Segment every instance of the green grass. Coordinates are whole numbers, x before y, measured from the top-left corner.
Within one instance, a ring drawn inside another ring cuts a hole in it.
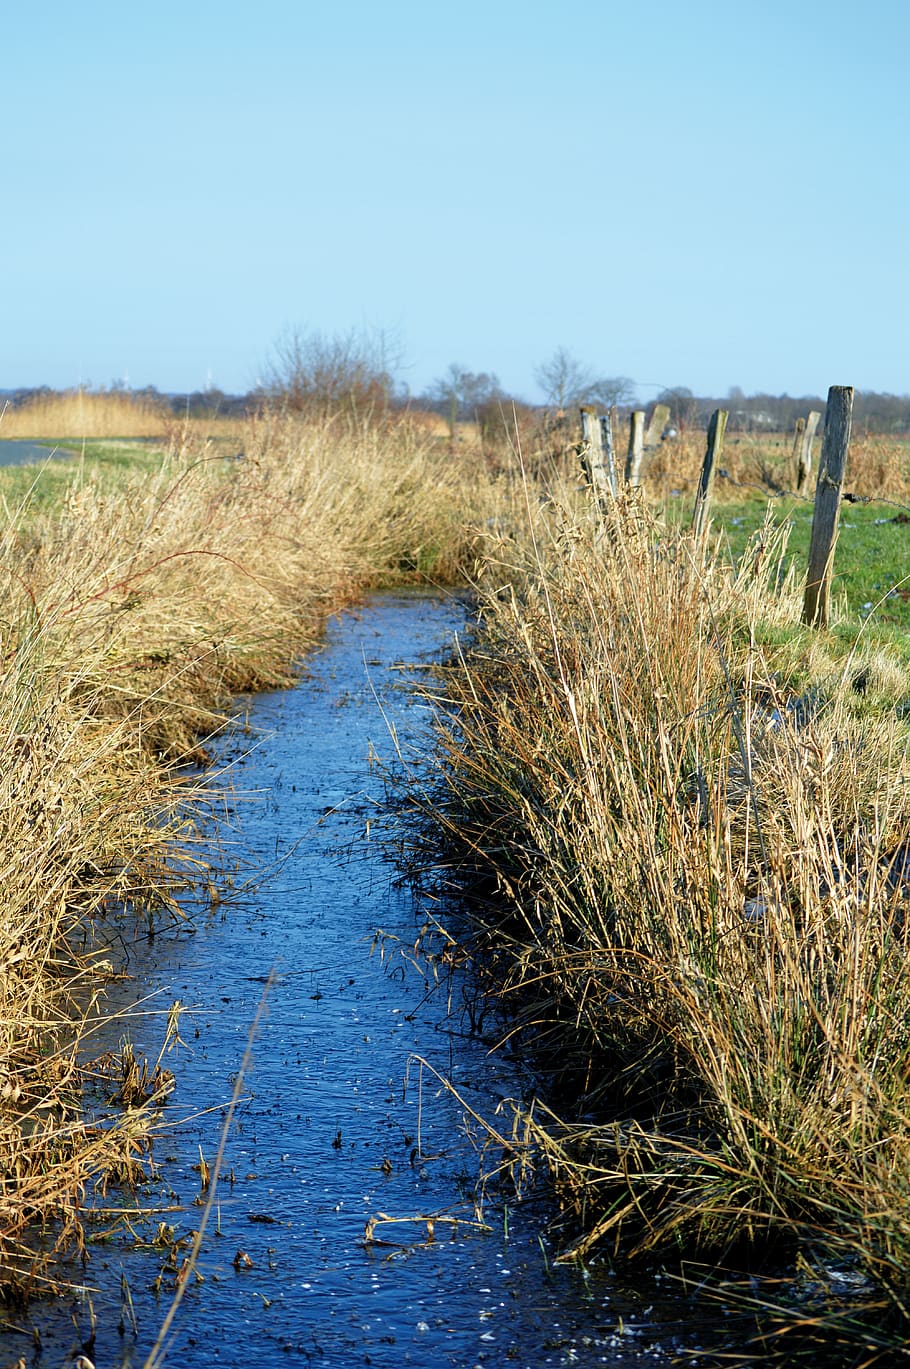
[[[834,566],[833,597],[835,608],[835,634],[853,635],[871,617],[865,632],[879,641],[900,642],[910,630],[910,523],[895,522],[900,511],[881,502],[867,505],[845,505],[842,509]],[[803,579],[808,560],[813,504],[788,498],[767,499],[757,495],[732,503],[716,502],[712,509],[712,528],[721,538],[730,560],[739,563],[768,515],[776,526],[788,526],[787,548],[781,563],[781,574],[792,570],[798,583]],[[668,518],[677,525],[686,522],[691,512],[691,497],[687,495],[668,504]]]
[[[155,471],[160,467],[165,449],[163,444],[125,439],[100,439],[84,443],[77,439],[50,439],[45,440],[67,454],[26,465],[0,466],[0,509],[4,501],[11,510],[26,504],[44,512],[59,504],[77,473],[94,484],[100,491],[109,492],[118,488],[131,478]]]

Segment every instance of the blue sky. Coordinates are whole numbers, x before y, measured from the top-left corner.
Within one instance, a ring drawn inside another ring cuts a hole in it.
[[[384,330],[402,349],[401,377],[415,393],[455,361],[472,370],[493,370],[511,392],[535,399],[534,368],[562,345],[601,374],[633,377],[643,401],[670,384],[721,396],[734,384],[749,392],[824,393],[831,383],[910,393],[909,7],[904,0],[797,0],[461,1],[457,3],[157,0],[153,6],[39,1],[6,9],[0,25],[0,264],[0,386],[128,383],[244,391],[265,371],[277,339],[290,330]]]

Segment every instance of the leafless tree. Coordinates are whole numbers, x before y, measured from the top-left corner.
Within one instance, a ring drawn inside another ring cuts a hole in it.
[[[265,388],[267,395],[292,412],[306,412],[323,416],[341,411],[363,416],[387,408],[395,388],[394,371],[400,363],[400,347],[384,332],[371,334],[356,330],[341,334],[327,335],[317,330],[305,331],[294,329],[285,334],[275,345],[273,358],[266,377]]]
[[[635,384],[629,377],[600,377],[589,367],[580,362],[564,347],[559,347],[548,360],[535,369],[534,377],[552,408],[562,411],[585,404],[593,404],[608,410],[618,404],[633,402],[635,396]]]

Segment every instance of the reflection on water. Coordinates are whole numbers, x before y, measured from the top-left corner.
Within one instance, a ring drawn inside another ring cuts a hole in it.
[[[668,1363],[675,1327],[656,1325],[655,1282],[620,1291],[606,1273],[584,1274],[555,1266],[536,1211],[487,1202],[480,1231],[473,1197],[478,1155],[463,1126],[463,1105],[409,1059],[419,1054],[454,1083],[473,1110],[491,1117],[498,1101],[523,1089],[519,1063],[470,1036],[459,1009],[460,987],[429,995],[419,972],[400,955],[385,963],[370,950],[377,927],[413,945],[419,909],[375,839],[384,782],[368,757],[391,751],[384,714],[404,736],[425,724],[427,713],[407,696],[401,661],[420,662],[439,652],[465,619],[459,603],[408,594],[380,596],[334,625],[299,687],[250,700],[250,720],[262,740],[234,770],[234,784],[259,796],[238,806],[232,838],[270,875],[256,892],[216,911],[203,924],[132,946],[135,999],[157,993],[163,1009],[177,998],[193,1010],[180,1029],[187,1045],[167,1060],[179,1082],[167,1112],[173,1127],[156,1147],[161,1179],[141,1200],[159,1210],[150,1227],[131,1229],[109,1211],[94,1223],[89,1263],[73,1277],[86,1290],[56,1316],[34,1309],[45,1350],[33,1358],[27,1317],[0,1338],[0,1365],[24,1353],[36,1366],[63,1364],[86,1344],[98,1369],[143,1362],[170,1303],[171,1274],[154,1291],[165,1253],[137,1246],[163,1220],[185,1235],[199,1222],[200,1150],[212,1164],[234,1077],[268,977],[274,973],[245,1094],[227,1138],[221,1183],[198,1266],[203,1279],[186,1290],[168,1363],[176,1366],[297,1364],[461,1366]],[[161,1018],[144,1016],[130,1029],[137,1046],[156,1055],[164,1032]],[[386,1244],[364,1244],[365,1225],[380,1214],[412,1220],[376,1227]]]

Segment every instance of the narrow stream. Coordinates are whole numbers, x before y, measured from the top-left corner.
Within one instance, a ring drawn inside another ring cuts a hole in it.
[[[237,806],[235,839],[266,876],[256,890],[216,909],[201,922],[134,947],[132,995],[146,1006],[128,1029],[137,1049],[156,1055],[164,1033],[163,1013],[175,998],[190,1008],[180,1030],[186,1045],[167,1058],[178,1085],[165,1110],[173,1127],[155,1147],[161,1178],[139,1201],[159,1211],[143,1227],[103,1215],[93,1222],[89,1262],[73,1270],[76,1292],[55,1310],[35,1306],[0,1336],[0,1365],[68,1366],[82,1349],[99,1369],[143,1363],[169,1307],[174,1279],[167,1273],[154,1291],[167,1252],[144,1245],[162,1220],[184,1236],[200,1223],[200,1152],[213,1165],[227,1105],[267,980],[273,973],[244,1094],[227,1137],[218,1193],[194,1279],[179,1309],[167,1363],[174,1366],[299,1364],[397,1366],[665,1364],[689,1337],[676,1322],[682,1311],[654,1280],[622,1288],[606,1271],[583,1272],[554,1265],[541,1211],[493,1195],[483,1205],[484,1230],[475,1225],[476,1148],[465,1132],[463,1104],[412,1059],[427,1059],[478,1113],[491,1118],[499,1101],[522,1091],[520,1063],[469,1035],[460,986],[428,995],[421,973],[396,952],[384,959],[370,952],[377,928],[412,945],[421,912],[375,835],[385,784],[370,755],[391,753],[387,721],[410,740],[427,722],[426,707],[407,693],[416,668],[437,657],[464,623],[463,605],[427,595],[386,594],[335,622],[299,687],[250,699],[250,723],[259,740],[233,770],[235,787],[259,796]],[[380,1214],[408,1220],[375,1228],[386,1244],[364,1244],[365,1225]],[[131,1200],[113,1192],[111,1210]],[[31,1344],[37,1326],[44,1349]]]

